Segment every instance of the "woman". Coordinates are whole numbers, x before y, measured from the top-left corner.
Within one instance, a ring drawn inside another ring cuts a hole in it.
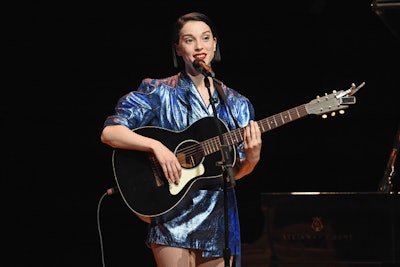
[[[211,21],[205,14],[195,12],[182,15],[174,24],[173,37],[173,46],[174,66],[178,67],[178,56],[185,68],[174,76],[160,79],[145,78],[137,89],[120,98],[115,109],[116,113],[106,119],[100,140],[111,147],[126,150],[134,150],[152,153],[159,164],[166,179],[172,184],[179,185],[182,177],[182,165],[175,153],[161,141],[133,131],[139,127],[152,126],[159,127],[178,132],[187,129],[200,120],[214,116],[214,106],[219,119],[226,125],[227,129],[243,128],[243,140],[234,148],[238,159],[234,161],[232,172],[236,181],[252,172],[260,159],[262,139],[260,130],[254,119],[254,109],[249,100],[239,93],[206,74],[205,68],[211,71],[211,63],[221,60],[216,29]],[[185,197],[189,199],[161,216],[150,217],[148,232],[146,243],[151,247],[157,266],[162,267],[173,266],[177,267],[200,266],[225,266],[224,195],[224,188],[226,188],[229,201],[229,255],[230,267],[233,263],[240,266],[240,231],[234,185],[230,187],[217,183],[212,185],[193,187]],[[219,97],[217,88],[218,84],[225,97]],[[205,65],[192,64],[195,62],[205,63]],[[215,103],[210,103],[210,99],[215,99]],[[210,128],[217,125],[210,124]],[[156,199],[157,195],[151,196]]]

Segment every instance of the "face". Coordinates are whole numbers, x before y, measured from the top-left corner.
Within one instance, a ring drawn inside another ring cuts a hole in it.
[[[195,74],[199,73],[194,69],[192,64],[195,59],[203,60],[206,64],[210,64],[214,56],[216,49],[217,40],[212,34],[210,27],[205,23],[201,21],[188,21],[182,28],[180,32],[179,44],[176,45],[176,55],[181,56],[185,64],[185,68],[188,73]]]

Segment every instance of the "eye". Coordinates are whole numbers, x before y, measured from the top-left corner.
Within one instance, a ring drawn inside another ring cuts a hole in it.
[[[211,36],[209,35],[205,35],[204,37],[203,35],[203,40],[207,40],[211,39]]]
[[[191,38],[185,38],[183,41],[188,44],[194,41],[193,40],[192,38]]]

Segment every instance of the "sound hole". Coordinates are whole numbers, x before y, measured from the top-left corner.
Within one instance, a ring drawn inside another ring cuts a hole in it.
[[[175,153],[182,167],[188,169],[193,168],[199,165],[204,159],[204,155],[202,149],[198,141],[192,140],[186,140],[178,146],[176,151]]]

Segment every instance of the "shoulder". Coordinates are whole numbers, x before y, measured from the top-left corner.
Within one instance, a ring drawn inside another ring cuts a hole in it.
[[[222,84],[221,83],[221,88],[222,88],[225,95],[228,100],[228,102],[239,104],[250,105],[252,105],[249,99],[244,95],[239,92],[239,91],[227,86],[228,85]]]
[[[252,118],[253,119],[255,114],[255,110],[253,105],[249,98],[242,94],[238,91],[229,87],[224,84],[220,85],[224,91],[228,102],[231,107],[237,111],[239,115],[242,114],[249,114],[250,118]]]
[[[140,85],[139,89],[142,90],[148,91],[150,88],[150,92],[156,88],[161,87],[166,87],[173,88],[177,86],[179,79],[179,73],[175,75],[163,78],[147,78],[143,79]]]

